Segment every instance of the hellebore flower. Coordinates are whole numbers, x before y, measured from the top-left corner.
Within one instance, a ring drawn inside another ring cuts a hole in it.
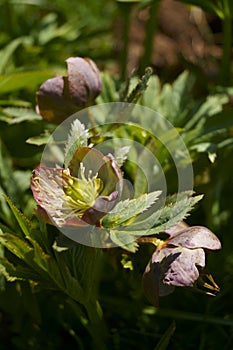
[[[105,156],[97,150],[89,147],[79,147],[70,162],[68,168],[56,168],[40,167],[34,170],[31,182],[31,188],[35,199],[38,205],[37,213],[40,218],[59,227],[93,225],[100,226],[100,219],[113,208],[122,191],[122,174],[114,158],[110,154]]]
[[[220,290],[213,280],[210,274],[207,273],[205,267],[205,258],[206,252],[213,250],[217,250],[221,248],[221,244],[217,237],[208,229],[205,227],[200,226],[186,227],[179,224],[164,232],[169,233],[169,238],[164,241],[159,240],[157,248],[146,268],[143,277],[143,285],[145,294],[150,302],[155,305],[158,305],[159,296],[165,296],[173,292],[176,287],[194,287],[200,286],[205,289],[215,291]],[[204,278],[208,279],[211,284],[204,281]],[[206,294],[215,295],[210,292],[206,292]]]
[[[102,88],[100,73],[95,63],[90,58],[71,57],[66,60],[68,73],[68,76],[59,76],[48,80],[43,83],[36,95],[37,105],[37,112],[45,119],[51,122],[59,124],[72,114],[91,104],[100,93]]]

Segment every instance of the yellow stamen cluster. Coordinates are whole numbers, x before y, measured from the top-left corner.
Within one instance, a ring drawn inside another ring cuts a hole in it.
[[[93,206],[103,187],[103,183],[101,179],[96,177],[98,174],[92,177],[92,171],[90,170],[86,179],[85,174],[85,168],[81,162],[80,167],[80,178],[76,178],[70,175],[69,169],[64,170],[63,173],[64,187],[64,191],[67,197],[67,209],[72,209],[72,212],[69,213],[68,216],[75,214],[81,217],[85,211]]]

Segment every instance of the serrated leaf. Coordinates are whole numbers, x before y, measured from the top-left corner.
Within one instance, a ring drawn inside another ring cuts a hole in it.
[[[11,125],[20,123],[26,121],[33,121],[42,120],[41,116],[38,115],[34,110],[26,108],[8,107],[9,108],[4,108],[2,111],[2,113],[4,114],[0,115],[0,120],[5,122]]]
[[[32,262],[33,248],[26,241],[19,237],[12,234],[4,233],[6,234],[0,234],[0,243],[16,256],[20,259],[30,264]]]
[[[136,242],[134,237],[127,232],[127,233],[116,230],[111,230],[110,233],[110,237],[113,243],[125,250],[135,253],[137,251],[138,247],[138,243]]]
[[[88,142],[88,131],[85,127],[85,125],[81,123],[77,118],[71,125],[71,129],[65,146],[65,153],[64,164],[67,168],[69,164],[74,155],[78,148],[79,147],[83,147],[87,146]]]
[[[30,234],[31,226],[30,222],[23,213],[19,211],[19,210],[12,202],[7,196],[4,196],[7,202],[11,209],[11,210],[15,217],[22,231],[25,235],[25,236],[29,236]]]
[[[111,212],[110,212],[103,218],[102,225],[105,227],[115,227],[123,224],[127,224],[127,221],[135,217],[150,207],[158,198],[161,193],[161,191],[157,191],[146,194],[144,194],[137,198],[131,200],[127,199],[118,203]]]
[[[143,214],[139,215],[133,223],[124,228],[124,232],[132,233],[134,235],[143,236],[160,233],[173,226],[174,226],[188,216],[190,211],[191,211],[198,201],[200,201],[203,196],[201,195],[193,197],[190,197],[190,192],[183,192],[177,197],[176,195],[168,197],[167,202],[161,209],[158,209],[153,212],[154,208],[151,208],[148,213]]]
[[[114,157],[119,167],[121,167],[124,163],[127,158],[127,156],[130,150],[130,146],[123,146],[125,147],[121,147],[116,149],[115,148]]]

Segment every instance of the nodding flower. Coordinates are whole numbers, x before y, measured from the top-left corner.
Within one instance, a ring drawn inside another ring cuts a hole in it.
[[[214,281],[211,275],[207,272],[206,263],[206,255],[209,251],[221,249],[221,244],[218,238],[206,227],[200,226],[187,227],[181,224],[164,231],[169,235],[167,239],[159,244],[156,250],[153,254],[145,270],[143,277],[143,286],[145,294],[149,301],[154,305],[158,305],[160,296],[165,296],[173,292],[176,287],[192,287],[196,290],[211,295],[219,291],[219,288]]]
[[[85,107],[89,106],[100,93],[102,89],[102,83],[99,70],[94,62],[90,58],[71,57],[66,60],[67,66],[68,76],[59,76],[47,80],[40,86],[39,90],[36,94],[37,106],[36,110],[42,117],[52,123],[59,124],[71,115]]]

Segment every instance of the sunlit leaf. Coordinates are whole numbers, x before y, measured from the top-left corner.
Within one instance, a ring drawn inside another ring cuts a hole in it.
[[[18,90],[22,89],[26,89],[35,88],[36,86],[55,74],[55,69],[50,69],[52,70],[39,70],[23,72],[13,73],[12,74],[0,75],[0,93],[7,93]]]
[[[137,215],[141,213],[150,207],[158,198],[161,193],[161,191],[157,191],[142,195],[138,198],[132,199],[133,200],[128,199],[120,202],[115,206],[113,210],[104,217],[102,223],[104,227],[115,227],[123,224],[127,224],[126,222],[130,219],[137,216]]]

